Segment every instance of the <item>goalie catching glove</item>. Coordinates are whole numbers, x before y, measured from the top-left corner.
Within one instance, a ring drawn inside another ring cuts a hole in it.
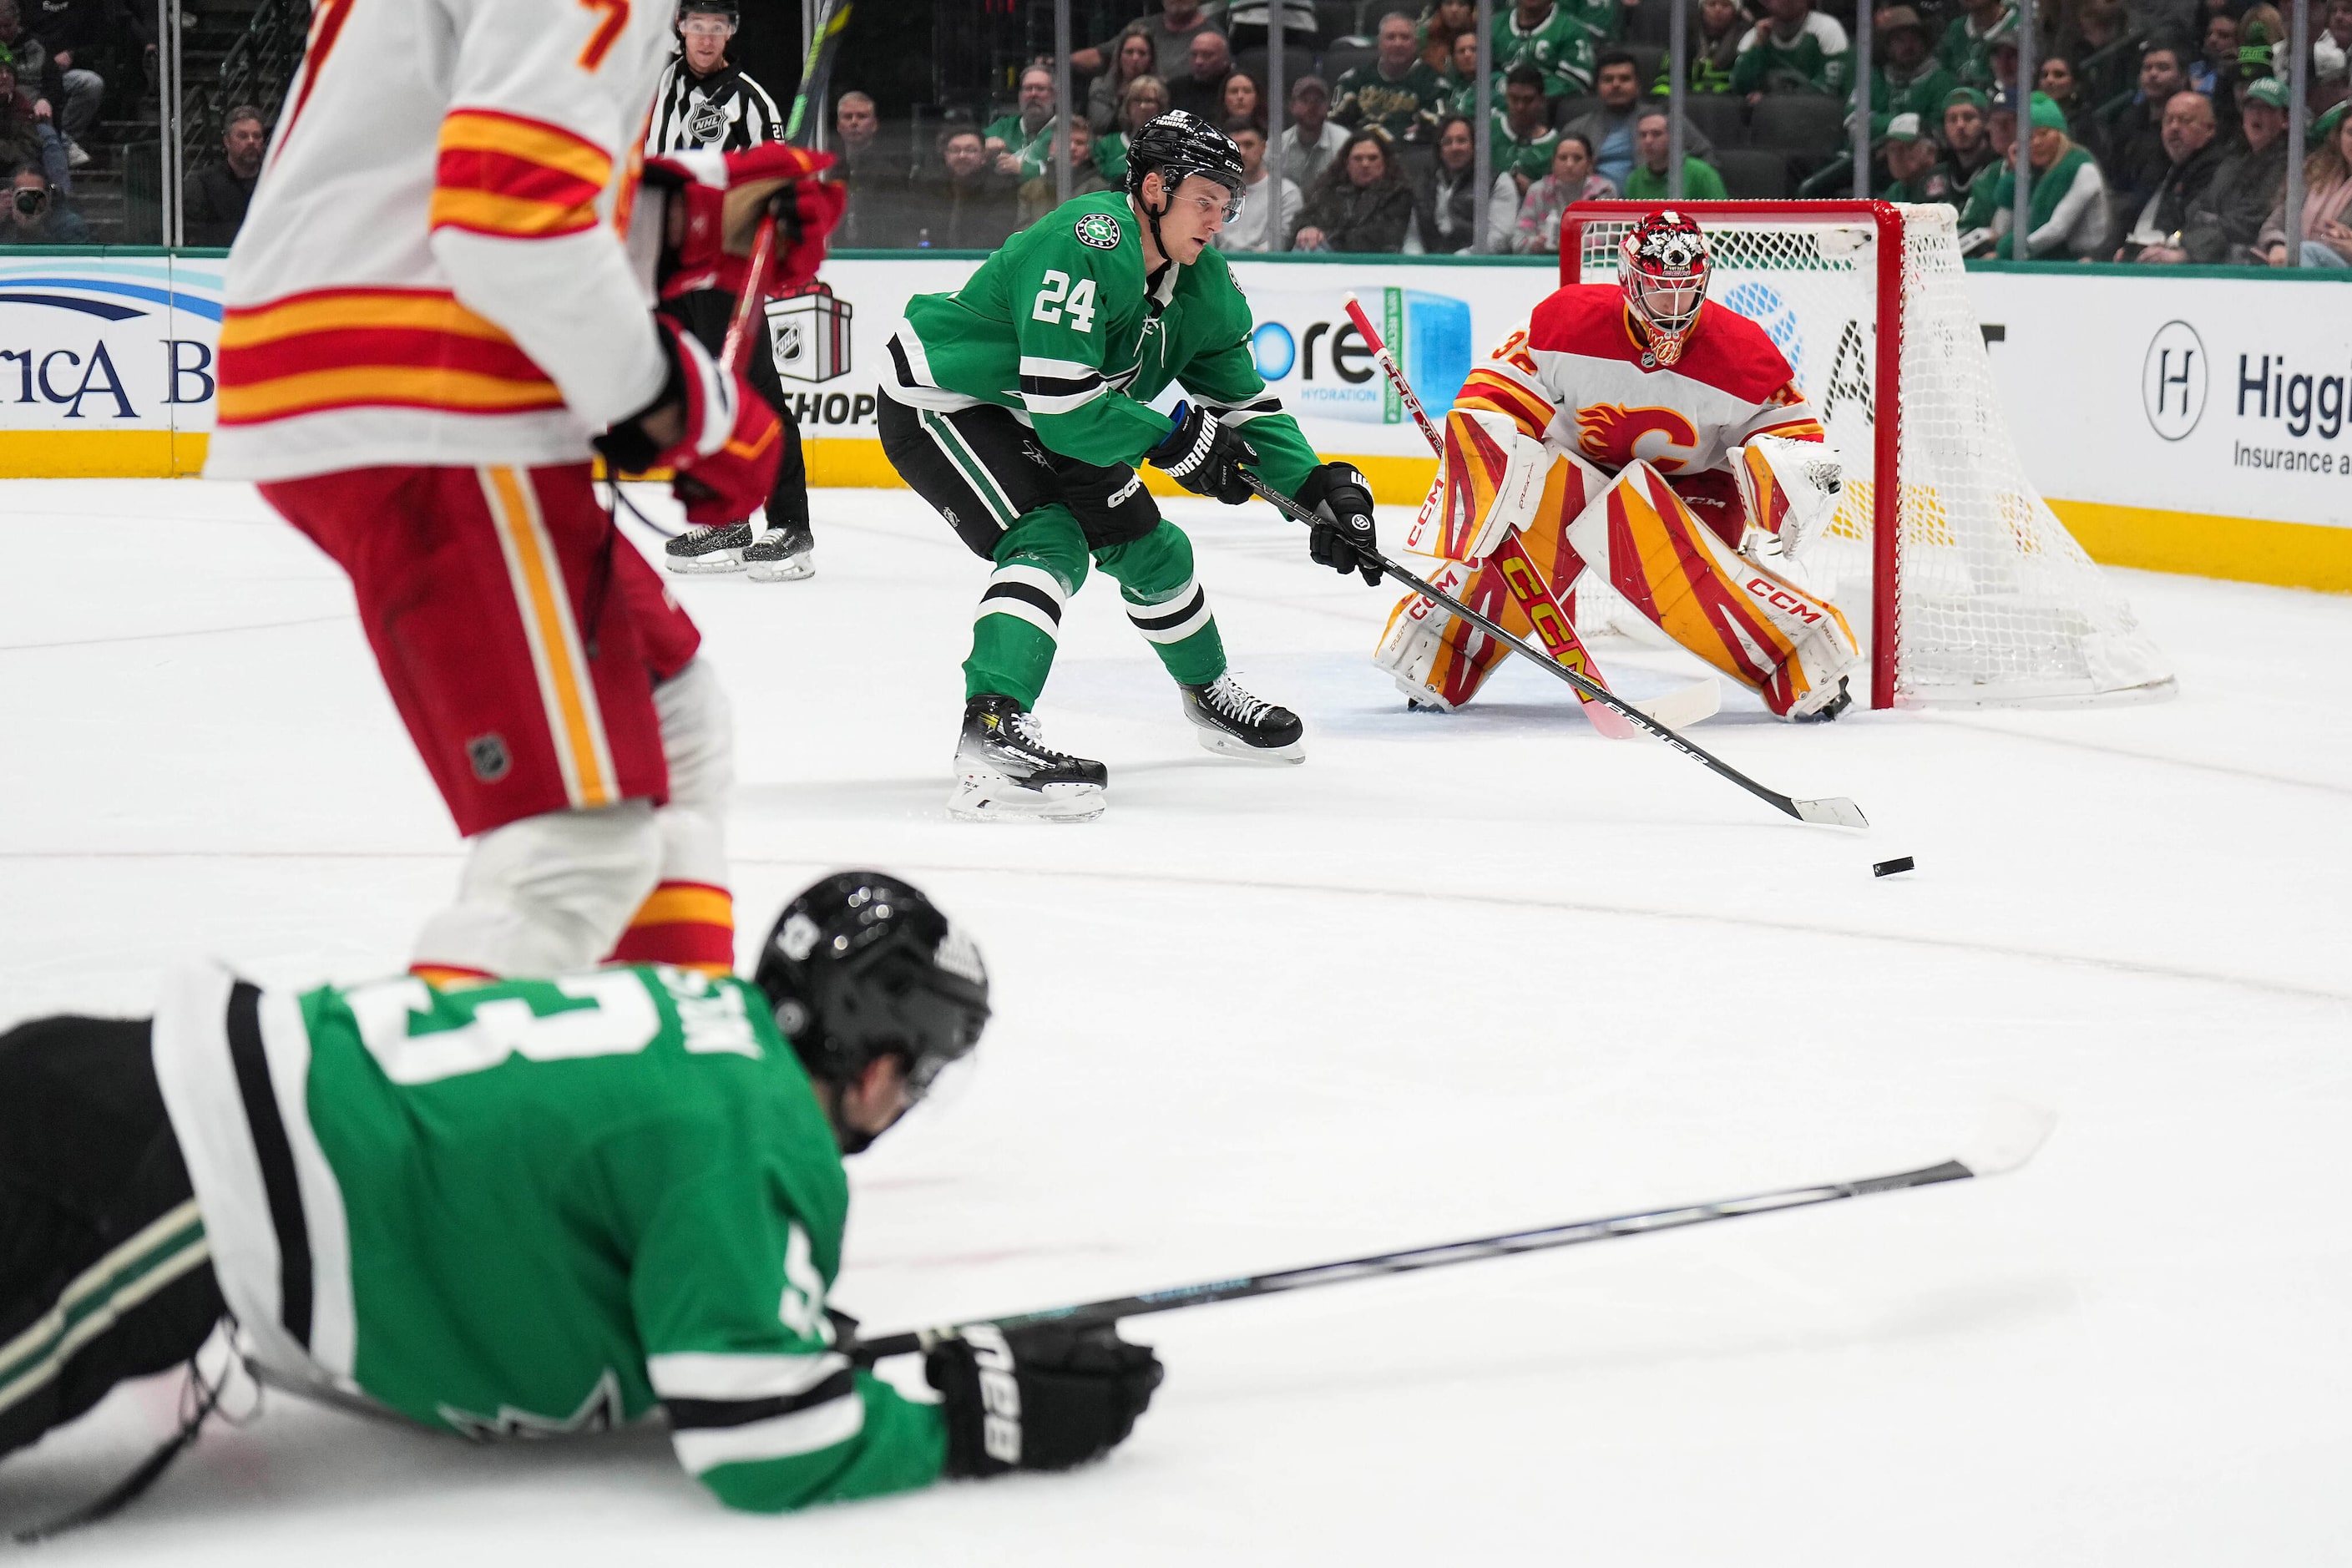
[[[1811,584],[1799,564],[1810,543],[1826,529],[1835,514],[1843,484],[1842,464],[1834,450],[1821,443],[1759,434],[1730,452],[1733,476],[1748,522],[1739,552],[1753,563],[1810,592]]]
[[[986,1322],[961,1330],[959,1338],[936,1344],[926,1355],[926,1380],[941,1394],[948,1436],[947,1474],[962,1477],[990,1477],[1018,1469],[1061,1470],[1098,1458],[1128,1436],[1165,1373],[1152,1350],[1120,1340],[1114,1325],[1076,1329],[1054,1323],[1007,1332]]]
[[[751,514],[766,503],[782,455],[778,416],[749,387],[740,372],[728,374],[693,336],[665,316],[653,318],[668,369],[663,387],[650,405],[596,438],[593,444],[616,475],[667,468],[676,473],[673,489],[692,524],[720,525]],[[678,430],[665,442],[648,429],[648,423],[664,427],[670,413],[677,415]]]

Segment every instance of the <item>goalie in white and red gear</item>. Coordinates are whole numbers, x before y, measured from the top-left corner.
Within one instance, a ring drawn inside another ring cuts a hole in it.
[[[1472,372],[1447,416],[1439,477],[1406,545],[1446,561],[1438,582],[1517,635],[1530,628],[1502,573],[1523,565],[1486,559],[1513,534],[1553,595],[1568,604],[1582,574],[1593,571],[1646,617],[1718,669],[1757,690],[1775,715],[1796,720],[1832,717],[1846,705],[1845,679],[1861,657],[1843,614],[1807,586],[1792,562],[1833,513],[1839,465],[1785,358],[1759,324],[1704,297],[1711,265],[1704,235],[1688,217],[1665,210],[1638,223],[1621,245],[1618,285],[1568,285],[1548,298]],[[1393,611],[1375,659],[1418,704],[1450,709],[1470,700],[1505,649],[1416,594]]]

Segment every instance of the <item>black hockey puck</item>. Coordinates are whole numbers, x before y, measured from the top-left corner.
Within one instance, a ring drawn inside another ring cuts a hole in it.
[[[1874,863],[1874,877],[1881,878],[1909,871],[1915,868],[1915,862],[1912,857],[1906,856]]]

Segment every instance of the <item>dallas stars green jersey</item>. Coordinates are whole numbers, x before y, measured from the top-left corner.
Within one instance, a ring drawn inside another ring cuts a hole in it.
[[[1549,13],[1531,27],[1521,28],[1516,5],[1497,6],[1489,47],[1500,93],[1500,79],[1517,65],[1530,65],[1545,74],[1545,97],[1554,100],[1567,93],[1589,91],[1592,86],[1598,40],[1607,37],[1613,24],[1617,0],[1554,0]]]
[[[832,1126],[760,994],[740,982],[646,965],[442,992],[414,977],[302,994],[264,994],[214,969],[182,976],[154,1022],[156,1068],[204,1216],[223,1293],[265,1363],[284,1375],[368,1398],[420,1423],[480,1438],[600,1428],[667,1405],[679,1461],[730,1506],[770,1510],[924,1485],[940,1471],[945,1433],[936,1407],[910,1403],[837,1353],[824,1300],[838,1268],[848,1193]]]
[[[1171,434],[1171,421],[1148,405],[1173,381],[1246,433],[1268,483],[1296,492],[1319,461],[1294,420],[1267,392],[1251,353],[1252,314],[1223,254],[1207,247],[1190,266],[1167,265],[1147,279],[1140,222],[1123,193],[1101,193],[1067,202],[1006,242],[953,294],[918,295],[908,301],[905,327],[890,340],[895,375],[889,395],[910,406],[949,410],[989,402],[1021,413],[1053,452],[1101,467],[1135,463]]]

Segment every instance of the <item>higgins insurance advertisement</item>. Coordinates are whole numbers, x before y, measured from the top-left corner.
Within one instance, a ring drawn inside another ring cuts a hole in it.
[[[2328,273],[2230,279],[2170,277],[2152,266],[2145,277],[2107,272],[2080,277],[1971,273],[1969,281],[2012,433],[2028,472],[2046,495],[2126,507],[2352,528],[2352,289]]]

